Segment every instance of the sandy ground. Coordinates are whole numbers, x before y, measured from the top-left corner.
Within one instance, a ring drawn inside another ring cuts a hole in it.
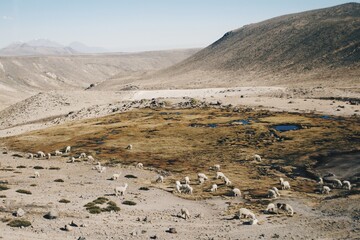
[[[0,114],[0,137],[16,135],[32,130],[44,128],[52,125],[74,120],[103,116],[121,111],[126,111],[135,107],[142,107],[139,101],[143,99],[161,98],[172,103],[181,101],[188,98],[193,98],[211,103],[221,102],[223,104],[239,105],[245,107],[264,109],[275,111],[300,112],[313,112],[326,115],[345,116],[358,115],[360,111],[360,105],[351,105],[347,102],[336,100],[331,100],[317,99],[321,97],[335,96],[357,97],[359,93],[335,89],[331,92],[327,89],[306,91],[304,94],[295,93],[290,89],[279,87],[258,87],[254,88],[246,87],[241,88],[219,88],[197,89],[157,90],[121,91],[55,91],[38,94],[1,111]]]
[[[254,226],[247,225],[245,220],[233,219],[233,214],[227,214],[228,205],[238,204],[243,207],[250,207],[252,202],[245,202],[242,198],[228,197],[216,197],[212,199],[194,201],[186,200],[172,193],[173,184],[166,182],[159,184],[153,183],[158,174],[153,170],[139,169],[129,166],[117,166],[109,167],[105,173],[99,173],[91,169],[95,164],[86,162],[66,163],[68,158],[54,157],[49,160],[33,160],[10,156],[14,153],[0,154],[1,169],[14,169],[9,171],[1,170],[0,181],[8,181],[9,190],[1,191],[0,195],[6,195],[6,198],[1,198],[0,206],[6,207],[0,211],[0,219],[8,218],[16,219],[11,213],[20,207],[26,211],[24,218],[32,222],[32,226],[23,229],[8,227],[5,222],[0,222],[0,239],[77,239],[81,236],[91,239],[269,239],[273,238],[284,239],[357,239],[360,229],[358,212],[359,208],[357,195],[325,201],[323,196],[302,196],[292,191],[281,191],[283,196],[274,202],[286,202],[292,205],[296,213],[292,218],[284,214],[274,215],[265,214],[259,211],[255,212],[261,224]],[[99,214],[91,214],[86,211],[83,205],[101,196],[105,196],[116,203],[121,208],[120,212],[106,212]],[[124,197],[117,197],[113,195],[114,186],[119,186],[126,182],[130,185]],[[48,210],[56,210],[59,214],[59,218],[52,220],[48,220],[42,217]],[[177,216],[183,206],[190,211],[191,217],[188,221]],[[61,230],[64,225],[73,222],[79,225],[69,232]],[[128,206],[121,203],[125,200],[132,200],[138,204],[135,206]],[[17,189],[31,190],[32,194],[28,195],[17,193]],[[115,173],[121,173],[120,179],[113,181],[108,180]],[[123,176],[131,173],[139,178],[129,180]],[[32,178],[35,171],[40,171],[41,178]],[[172,227],[176,228],[177,234],[165,232]],[[140,191],[139,187],[149,186],[150,191]],[[70,200],[67,204],[57,202],[64,198]],[[40,165],[45,169],[37,170],[32,168]],[[61,170],[50,170],[49,167],[59,167]],[[64,179],[63,183],[53,181],[60,178]],[[347,206],[340,212],[339,206]],[[158,186],[169,190],[159,190]],[[21,165],[27,168],[15,168]],[[146,216],[148,221],[143,221]],[[80,227],[81,223],[86,226]]]

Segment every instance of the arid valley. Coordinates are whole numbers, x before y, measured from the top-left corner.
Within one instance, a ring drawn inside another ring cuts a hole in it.
[[[69,47],[40,47],[33,42],[6,47],[0,53],[0,239],[72,239],[76,240],[103,239],[360,239],[360,3],[349,3],[331,7],[286,15],[247,25],[227,33],[208,47],[160,51],[162,50],[128,53],[80,53]]]

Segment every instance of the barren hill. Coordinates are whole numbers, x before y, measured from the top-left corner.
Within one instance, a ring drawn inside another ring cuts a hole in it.
[[[195,53],[199,49],[187,49],[183,50],[176,50],[122,54],[83,55],[73,56],[32,56],[10,57],[0,57],[0,110],[2,105],[5,106],[30,96],[38,92],[54,90],[74,90],[85,89],[91,84],[97,84],[115,75],[124,75],[128,76],[138,72],[144,72],[153,71],[168,67],[186,58]]]
[[[358,87],[360,80],[360,3],[349,3],[329,8],[282,16],[258,23],[247,25],[241,28],[228,32],[220,39],[191,57],[154,75],[148,77],[143,81],[139,81],[144,87],[154,87],[154,82],[158,82],[157,87],[212,87],[282,85],[335,86]]]

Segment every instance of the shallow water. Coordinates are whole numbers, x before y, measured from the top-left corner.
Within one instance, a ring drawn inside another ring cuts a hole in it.
[[[273,126],[274,129],[280,132],[290,131],[302,129],[301,128],[299,125],[291,124],[284,124],[282,125],[277,125]]]

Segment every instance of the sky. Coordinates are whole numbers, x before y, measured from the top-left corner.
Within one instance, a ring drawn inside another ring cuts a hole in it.
[[[240,27],[244,25],[257,22],[281,15],[343,4],[350,1],[332,0],[256,0],[249,1],[234,0],[0,0],[0,49],[14,42],[21,41],[25,42],[35,39],[48,39],[66,45],[74,41],[78,41],[90,46],[102,47],[115,51],[141,51],[182,48],[205,47],[218,39],[226,32]]]

